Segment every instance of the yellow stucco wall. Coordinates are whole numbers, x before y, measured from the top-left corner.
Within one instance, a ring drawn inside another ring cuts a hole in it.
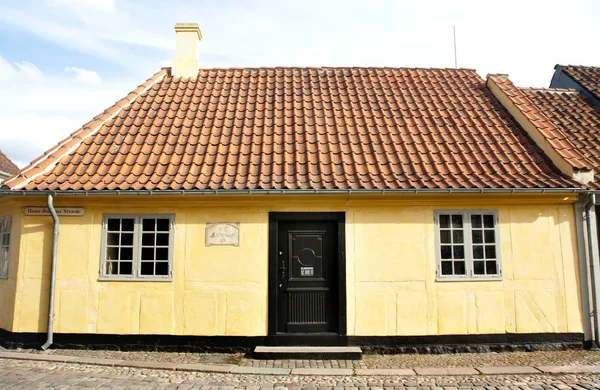
[[[19,239],[22,225],[20,208],[11,200],[0,200],[0,217],[8,216],[12,216],[12,224],[11,235],[9,243],[9,266],[7,278],[0,278],[0,329],[12,330],[13,320],[13,316],[15,305],[15,294],[17,274],[17,266],[20,250]]]
[[[161,334],[190,335],[267,335],[268,211],[346,211],[347,317],[348,335],[411,335],[555,332],[582,332],[573,196],[433,196],[421,195],[393,197],[354,197],[320,196],[317,204],[314,197],[271,196],[259,197],[117,197],[56,197],[56,206],[85,207],[84,217],[61,217],[58,256],[55,331],[63,333]],[[102,213],[175,213],[173,282],[99,281]],[[460,282],[436,281],[433,211],[441,208],[496,209],[499,214],[503,281]],[[12,235],[20,250],[11,252],[11,273],[14,287],[16,279],[16,305],[13,317],[11,307],[0,301],[3,319],[0,327],[18,332],[42,332],[46,330],[48,286],[52,222],[49,216],[22,216],[22,206],[44,205],[43,198],[28,198],[26,203],[12,205],[14,230],[23,229],[20,242]],[[240,222],[240,247],[206,247],[204,240],[206,222]]]

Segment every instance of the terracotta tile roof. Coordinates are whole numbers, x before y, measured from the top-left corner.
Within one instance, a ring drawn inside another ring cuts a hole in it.
[[[246,189],[353,189],[518,188],[551,188],[580,187],[575,182],[560,173],[492,95],[474,70],[373,68],[256,68],[252,69],[201,69],[197,79],[172,78],[168,69],[164,69],[115,106],[79,130],[7,183],[13,189],[42,190],[223,190]]]
[[[536,106],[521,89],[516,87],[507,77],[501,77],[489,76],[504,93],[521,112],[538,130],[555,151],[570,165],[575,169],[591,169],[592,165],[571,141],[559,126],[557,126],[550,120],[546,117],[545,113]]]
[[[567,65],[565,66],[561,66],[562,70],[566,73],[574,80],[578,83],[585,88],[597,98],[600,99],[600,67],[582,66]]]
[[[16,164],[14,164],[0,149],[0,172],[4,172],[12,175],[16,173],[20,170],[19,169]]]
[[[564,133],[575,146],[596,168],[600,167],[600,110],[589,103],[585,97],[575,90],[561,89],[522,89],[523,93]]]

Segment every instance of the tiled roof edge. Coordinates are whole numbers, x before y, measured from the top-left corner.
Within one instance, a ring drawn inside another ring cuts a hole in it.
[[[569,71],[569,68],[597,68],[593,66],[575,65],[564,65],[556,64],[555,69],[560,66],[561,71],[567,75],[573,81],[580,86],[590,94],[600,100],[600,96],[593,91],[589,89],[574,75]]]
[[[539,132],[553,149],[560,157],[566,163],[574,170],[591,170],[594,165],[581,154],[564,133],[549,120],[546,116],[526,95],[522,90],[518,88],[507,78],[494,75],[488,75],[487,85],[490,89],[490,81],[502,92],[519,111]],[[519,122],[518,118],[514,118]],[[511,112],[510,108],[506,107]]]
[[[5,180],[2,185],[8,187],[13,190],[17,190],[24,187],[36,178],[53,168],[63,157],[71,153],[86,139],[95,134],[101,129],[105,122],[113,118],[117,115],[126,107],[133,103],[137,98],[148,90],[167,75],[168,69],[163,67],[162,69],[132,91],[124,98],[118,101],[114,104],[85,124],[66,138],[34,160],[28,165],[15,174]]]

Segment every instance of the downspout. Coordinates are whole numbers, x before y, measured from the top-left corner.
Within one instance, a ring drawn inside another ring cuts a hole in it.
[[[594,337],[595,344],[591,347],[596,347],[600,337],[600,325],[599,321],[600,317],[600,311],[598,299],[599,295],[598,287],[597,266],[599,260],[598,241],[595,210],[592,214],[591,210],[595,205],[596,200],[595,195],[591,193],[590,200],[585,207],[588,241],[588,245],[590,264],[591,290],[592,296],[592,315],[594,322]]]
[[[57,250],[59,230],[59,220],[53,205],[53,196],[49,194],[47,204],[53,220],[53,229],[52,248],[51,267],[49,296],[48,319],[47,334],[47,342],[41,346],[42,350],[47,350],[53,343],[53,330],[54,308],[55,283],[56,275]]]

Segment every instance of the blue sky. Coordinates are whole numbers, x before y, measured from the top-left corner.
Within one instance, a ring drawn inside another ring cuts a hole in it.
[[[456,25],[458,67],[475,68],[483,78],[488,73],[508,73],[515,83],[522,86],[547,87],[556,63],[600,66],[597,31],[597,22],[600,18],[600,1],[594,0],[505,0],[501,2],[470,0],[427,0],[415,1],[393,0],[192,0],[1,0],[0,5],[0,148],[20,166],[26,164],[133,89],[163,66],[169,66],[175,47],[174,24],[178,22],[198,22],[204,37],[200,45],[199,59],[202,67],[283,66],[355,66],[454,67],[452,28]]]

